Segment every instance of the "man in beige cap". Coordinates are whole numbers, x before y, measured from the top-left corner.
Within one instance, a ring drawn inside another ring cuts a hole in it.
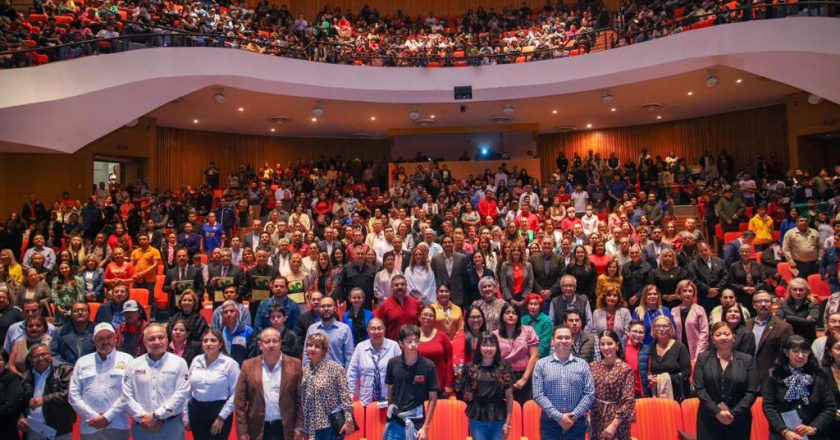
[[[82,357],[76,362],[68,391],[69,401],[71,405],[81,418],[81,438],[85,440],[126,440],[129,436],[129,421],[121,401],[124,373],[133,359],[130,355],[116,350],[117,337],[113,326],[109,323],[99,323],[93,330],[93,340],[96,351]]]

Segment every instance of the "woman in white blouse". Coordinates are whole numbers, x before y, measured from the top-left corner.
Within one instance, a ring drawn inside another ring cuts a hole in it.
[[[400,272],[400,270],[395,268],[395,254],[389,253],[384,256],[383,261],[383,269],[377,272],[374,279],[374,295],[378,303],[380,303],[390,297],[391,292],[390,287],[391,278]]]
[[[424,243],[420,243],[412,252],[411,260],[405,274],[408,286],[408,293],[424,305],[428,305],[436,301],[436,282],[434,274],[429,265],[428,250],[428,246]]]
[[[202,335],[201,341],[204,354],[197,356],[193,361],[190,368],[190,399],[187,409],[186,427],[193,432],[194,439],[220,440],[226,440],[230,433],[233,417],[235,389],[240,370],[238,364],[227,355],[221,332],[215,328],[211,328]]]

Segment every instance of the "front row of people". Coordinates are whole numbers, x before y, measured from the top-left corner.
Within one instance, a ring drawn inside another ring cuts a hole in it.
[[[368,326],[370,340],[356,349],[347,369],[328,357],[330,342],[324,333],[310,334],[304,343],[308,364],[284,354],[282,334],[274,327],[264,329],[258,339],[260,354],[239,364],[228,355],[223,332],[211,327],[200,338],[202,353],[196,356],[189,369],[184,359],[166,350],[171,343],[164,326],[150,323],[142,332],[145,354],[136,358],[116,350],[117,334],[110,323],[99,323],[94,330],[95,352],[81,357],[74,366],[53,359],[49,346],[37,343],[30,347],[25,375],[20,380],[0,364],[0,391],[6,403],[0,406],[0,423],[5,435],[20,428],[28,439],[70,439],[75,413],[80,415],[82,439],[128,439],[130,429],[134,439],[182,439],[187,427],[199,439],[226,439],[231,432],[234,410],[239,439],[337,439],[355,430],[352,396],[361,396],[388,411],[384,440],[427,439],[441,385],[435,364],[417,351],[424,334],[419,326],[402,325],[395,341],[386,338],[382,320],[373,317]],[[679,394],[687,382],[683,366],[687,349],[674,341],[669,319],[653,319],[654,347],[641,354],[644,326],[639,320],[631,324],[626,348],[615,331],[603,330],[597,336],[600,359],[590,364],[575,355],[573,331],[564,324],[553,328],[550,353],[535,363],[531,379],[534,400],[541,408],[540,430],[543,439],[584,439],[588,419],[590,439],[629,439],[641,379],[646,386]],[[773,439],[792,440],[829,438],[836,423],[837,378],[840,374],[840,332],[828,334],[822,366],[818,364],[806,339],[796,334],[787,338],[762,389],[752,357],[736,350],[736,334],[725,321],[711,325],[711,349],[699,355],[694,370],[693,389],[700,402],[697,419],[698,439],[749,439],[753,404],[760,393]],[[501,355],[502,335],[485,331],[478,336],[474,356],[463,368],[461,389],[472,437],[477,440],[498,440],[508,436],[518,375]],[[667,365],[670,361],[679,365],[678,372],[651,370],[647,378],[638,377],[639,365]],[[23,405],[25,417],[16,416]]]

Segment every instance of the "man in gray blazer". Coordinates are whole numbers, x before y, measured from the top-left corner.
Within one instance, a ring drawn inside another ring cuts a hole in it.
[[[556,243],[552,237],[546,236],[541,240],[541,248],[542,252],[532,255],[529,260],[533,269],[534,277],[533,290],[542,296],[547,310],[552,298],[561,295],[560,280],[565,271],[565,262],[563,257],[553,252]]]
[[[442,240],[443,253],[434,256],[431,260],[431,268],[435,276],[436,282],[439,287],[441,283],[446,282],[450,285],[452,295],[451,300],[460,307],[464,307],[464,285],[467,273],[466,261],[466,257],[462,254],[454,252],[454,242],[452,236],[445,236]]]

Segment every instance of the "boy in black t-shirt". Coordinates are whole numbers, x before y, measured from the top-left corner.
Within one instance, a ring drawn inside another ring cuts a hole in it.
[[[420,328],[411,324],[402,326],[399,332],[399,342],[403,355],[392,358],[388,363],[386,371],[386,383],[389,387],[388,406],[388,420],[382,440],[406,440],[406,431],[416,431],[416,439],[421,440],[426,440],[428,436],[428,427],[431,423],[436,404],[438,388],[438,381],[436,368],[433,362],[426,358],[419,355],[418,350],[420,339]],[[424,414],[424,403],[428,399],[428,415]]]

